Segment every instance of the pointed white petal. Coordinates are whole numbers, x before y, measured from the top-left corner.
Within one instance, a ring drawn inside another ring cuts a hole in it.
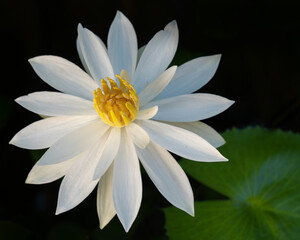
[[[79,43],[79,39],[77,36],[76,43],[77,51],[80,59],[84,67],[85,71],[91,75],[89,68],[88,70],[88,65],[87,65],[83,55],[80,42]],[[105,45],[101,39],[98,36],[94,35],[98,38],[97,39],[103,48],[107,52],[106,46]]]
[[[126,127],[126,130],[129,136],[135,145],[139,146],[138,147],[143,149],[144,148],[149,144],[150,140],[149,136],[145,130],[138,125],[134,123],[132,123]]]
[[[178,66],[172,66],[164,72],[154,81],[150,83],[147,87],[143,89],[139,95],[139,101],[140,107],[144,106],[146,104],[156,97],[169,83],[172,79],[176,71],[177,67]]]
[[[94,98],[93,94],[93,90],[97,89],[97,85],[90,76],[77,66],[67,60],[60,57],[54,56],[40,56],[30,59],[29,58],[29,62],[39,77],[51,86],[60,91],[73,95],[87,99],[91,100]]]
[[[140,59],[133,79],[132,80],[132,84],[135,88],[138,94],[145,88],[144,87],[148,85],[153,81],[168,67],[172,60],[175,54],[177,48],[178,42],[178,29],[176,21],[172,21],[167,25],[163,31],[159,31],[150,41],[147,45]]]
[[[89,30],[82,27],[80,23],[78,26],[78,37],[81,50],[87,66],[91,74],[96,81],[100,84],[100,80],[106,77],[114,78],[114,73],[107,53],[105,49],[99,40],[99,38]]]
[[[202,138],[194,133],[181,128],[158,122],[150,120],[141,121],[141,125],[148,133],[152,141],[156,142],[156,143],[170,151],[178,155],[191,160],[207,162],[227,161],[227,159],[222,156],[215,148]]]
[[[97,119],[98,116],[64,116],[60,117],[51,117],[41,120],[35,122],[31,124],[24,128],[16,134],[10,142],[12,144],[22,148],[31,149],[41,149],[50,147],[52,145],[59,139],[72,131],[88,124],[92,121]]]
[[[126,133],[125,129],[122,129],[122,132],[120,148],[115,160],[114,164],[113,185],[113,195],[114,205],[118,216],[126,232],[128,231],[137,215],[138,211],[140,207],[142,196],[142,184],[139,163],[134,145],[130,138]]]
[[[213,146],[217,148],[225,144],[225,141],[221,135],[211,127],[206,124],[202,122],[196,121],[198,122],[166,122],[167,124],[182,128],[192,132],[198,135],[203,138]]]
[[[99,179],[106,171],[111,164],[115,157],[119,149],[121,133],[121,130],[117,128],[113,127],[110,130],[108,139],[106,141],[105,145],[103,149],[103,153],[98,161],[96,168],[95,167],[94,179]]]
[[[41,158],[39,161],[39,165],[49,165],[59,163],[65,161],[74,157],[78,155],[83,152],[91,146],[98,142],[102,142],[102,138],[110,126],[101,122],[101,120],[97,120],[85,126],[80,128],[66,135],[61,138],[50,147]]]
[[[76,161],[76,157],[61,163],[51,165],[43,166],[38,165],[38,163],[35,164],[29,173],[25,182],[29,184],[42,184],[52,182],[64,176],[69,170]]]
[[[98,185],[97,196],[97,211],[100,224],[100,229],[103,229],[110,221],[116,214],[116,211],[114,207],[113,200],[112,188],[113,182],[113,164],[114,166],[113,162],[111,165],[105,173],[101,178]]]
[[[211,94],[198,93],[200,94],[191,94],[178,96],[159,100],[155,101],[149,103],[144,106],[146,108],[158,105],[158,112],[153,118],[157,120],[175,122],[190,122],[194,121],[201,120],[214,116],[224,111],[234,103],[234,101],[229,100],[223,97]]]
[[[220,61],[221,55],[213,55],[211,56],[201,57],[192,60],[178,67],[177,71],[172,80],[168,85],[161,93],[160,95],[155,98],[156,100],[180,95],[193,93],[199,89],[207,83],[214,75],[216,71]]]
[[[137,120],[143,120],[152,118],[156,115],[158,111],[158,107],[157,106],[153,106],[155,107],[145,108],[141,110],[140,109],[136,117]]]
[[[84,68],[87,73],[90,74],[90,72],[84,58],[81,48],[80,43],[78,38],[77,36],[76,42],[76,46],[79,57]]]
[[[79,115],[97,115],[93,105],[93,102],[79,97],[57,92],[36,92],[28,95],[17,98],[16,102],[25,108],[35,113],[50,116],[65,116],[70,115],[74,116]]]
[[[194,204],[193,193],[188,179],[183,170],[170,153],[158,145],[152,142],[146,148],[141,150],[137,148],[138,155],[141,162],[146,171],[153,182],[163,196],[171,203],[175,206],[185,211],[194,217]]]
[[[115,73],[119,74],[123,68],[128,72],[130,77],[132,77],[136,66],[137,52],[137,39],[135,31],[132,25],[128,19],[118,10],[117,13],[110,27],[108,35],[108,54]]]
[[[59,191],[58,202],[57,206],[56,213],[57,214],[67,211],[73,208],[83,201],[92,191],[95,187],[99,181],[99,179],[93,180],[94,170],[103,150],[103,146],[105,145],[105,140],[107,137],[106,133],[103,141],[97,142],[90,147],[87,151],[83,152],[77,160],[73,165],[71,169],[67,172],[61,184]]]

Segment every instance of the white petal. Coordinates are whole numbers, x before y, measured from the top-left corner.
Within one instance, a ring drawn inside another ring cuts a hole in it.
[[[10,142],[10,143],[22,148],[31,149],[41,149],[50,147],[52,145],[60,138],[74,130],[88,124],[92,121],[98,118],[98,116],[64,116],[60,117],[51,117],[41,120],[35,122],[31,124],[24,128],[16,134]]]
[[[25,182],[29,184],[42,184],[52,182],[64,176],[69,170],[72,166],[76,160],[76,157],[61,163],[51,165],[43,166],[38,165],[38,163],[35,164],[28,175],[26,180]]]
[[[105,49],[99,40],[97,36],[87,29],[82,27],[80,23],[78,26],[78,35],[79,43],[81,48],[82,54],[89,70],[94,79],[100,84],[100,80],[106,77],[114,78],[114,73],[107,53]]]
[[[115,157],[119,149],[120,141],[121,130],[117,128],[113,127],[110,130],[109,136],[107,140],[103,149],[103,152],[100,158],[96,167],[94,175],[94,179],[99,179],[106,171],[111,164]]]
[[[97,211],[100,224],[100,228],[103,229],[110,221],[116,214],[116,211],[114,207],[113,200],[112,188],[113,180],[113,162],[111,165],[105,173],[101,178],[98,185],[97,196]]]
[[[221,55],[212,55],[214,56],[209,56],[197,58],[190,61],[178,67],[177,71],[172,80],[169,84],[161,93],[155,100],[165,98],[186,94],[192,93],[196,91],[206,84],[214,75],[216,71],[220,61]]]
[[[137,39],[135,31],[132,25],[128,19],[118,10],[117,13],[113,21],[109,30],[108,37],[108,54],[115,73],[119,74],[124,68],[129,74],[130,77],[132,77],[136,66],[137,52]]]
[[[71,169],[67,172],[61,184],[59,191],[58,202],[57,206],[56,213],[57,214],[67,211],[73,208],[83,201],[92,191],[95,187],[99,181],[99,179],[93,180],[94,170],[99,159],[102,153],[105,141],[101,141],[94,144],[85,152],[80,155],[77,160],[73,165]],[[105,139],[108,136],[104,136]]]
[[[79,40],[79,39],[77,36],[76,43],[77,51],[80,59],[83,65],[86,72],[90,74],[91,74],[89,69],[88,68],[88,67],[84,58],[81,47]],[[107,52],[106,46],[105,45],[102,40],[98,37],[96,35],[97,39],[101,45],[105,50]]]
[[[163,196],[171,203],[178,208],[182,209],[188,213],[193,216],[194,214],[194,204],[193,193],[188,179],[183,170],[170,153],[158,145],[152,142],[145,149],[141,150],[137,149],[138,155],[141,162],[146,171],[153,182]]]
[[[195,94],[191,94],[178,96],[159,100],[151,102],[143,107],[145,108],[154,106],[158,105],[158,113],[152,118],[157,120],[175,122],[190,122],[194,121],[201,120],[214,116],[224,111],[235,102],[217,95],[200,93],[199,94]]]
[[[150,120],[141,121],[141,125],[148,133],[152,141],[156,142],[156,143],[170,151],[178,155],[191,160],[207,162],[227,161],[227,159],[222,156],[215,148],[202,138],[194,133],[181,128],[158,122]]]
[[[221,135],[211,127],[206,124],[202,122],[196,121],[198,122],[166,122],[167,124],[182,128],[192,132],[198,135],[203,138],[213,146],[215,147],[219,147],[226,143],[225,142],[225,141]]]
[[[50,147],[41,158],[39,161],[39,165],[49,165],[54,164],[65,161],[74,157],[78,155],[93,145],[97,142],[102,142],[102,138],[106,132],[109,128],[109,125],[102,123],[101,120],[96,120],[88,125],[80,128],[66,135],[61,138]]]
[[[62,93],[56,92],[36,92],[28,95],[17,98],[16,102],[25,108],[35,113],[48,116],[65,116],[72,115],[70,116],[83,115],[97,115],[93,105],[93,102],[82,98]]]
[[[157,106],[153,106],[155,107],[145,108],[141,110],[140,109],[136,117],[137,120],[143,120],[152,118],[156,115],[158,111],[158,107]]]
[[[177,48],[178,42],[178,30],[176,21],[173,21],[167,25],[163,31],[159,31],[150,41],[147,45],[139,61],[132,83],[138,93],[140,93],[143,88],[148,85],[153,81],[168,67],[172,60],[175,54]]]
[[[149,144],[150,140],[149,136],[145,130],[138,125],[134,123],[132,123],[126,127],[126,130],[129,136],[135,145],[139,146],[138,147],[143,149],[144,148]]]
[[[31,65],[40,78],[51,86],[60,91],[73,95],[87,99],[91,100],[94,98],[93,94],[93,90],[97,89],[97,85],[90,76],[77,66],[67,60],[60,57],[54,56],[40,56],[28,60]]]
[[[152,82],[145,88],[143,90],[139,95],[139,101],[140,107],[144,106],[146,104],[156,97],[169,83],[172,79],[176,71],[177,67],[178,66],[172,66],[160,75],[156,80]]]
[[[129,136],[128,137],[125,129],[122,129],[122,134],[120,148],[115,160],[114,164],[113,187],[113,195],[114,205],[118,216],[126,232],[128,231],[137,215],[138,211],[140,207],[142,196],[142,184],[139,163],[134,145]]]
[[[84,58],[81,48],[80,43],[78,38],[77,36],[76,42],[76,46],[79,57],[84,68],[87,73],[90,74],[90,72]]]

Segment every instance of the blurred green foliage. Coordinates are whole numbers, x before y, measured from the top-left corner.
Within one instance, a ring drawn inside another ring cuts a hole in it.
[[[58,223],[51,228],[48,234],[47,239],[48,240],[64,240],[68,239],[77,240],[87,239],[88,235],[88,232],[83,227],[78,224],[76,224],[68,222],[64,222],[62,223]]]
[[[0,221],[0,239],[3,240],[29,240],[31,235],[31,232],[27,229],[21,225],[17,223],[9,221]]]
[[[229,199],[195,202],[195,219],[173,207],[165,209],[167,232],[171,239],[204,240],[231,240],[235,239],[248,240],[258,239],[271,240],[275,239],[290,240],[298,240],[300,233],[300,207],[300,135],[278,130],[272,131],[260,127],[248,128],[241,130],[235,129],[226,131],[223,136],[228,143],[220,148],[220,152],[229,159],[229,162],[215,163],[198,163],[187,160],[182,161],[181,164],[185,171],[196,180],[202,183],[227,197]]]

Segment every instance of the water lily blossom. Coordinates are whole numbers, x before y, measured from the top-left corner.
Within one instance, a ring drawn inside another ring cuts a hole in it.
[[[186,175],[169,151],[187,159],[206,162],[227,161],[216,148],[224,143],[222,137],[209,126],[199,121],[216,115],[227,109],[234,102],[220,96],[204,93],[193,93],[207,83],[214,76],[220,60],[220,55],[196,58],[180,66],[169,66],[176,52],[178,41],[178,30],[176,21],[172,21],[162,30],[155,34],[146,46],[138,50],[135,30],[130,22],[121,12],[117,13],[108,31],[107,48],[100,38],[79,24],[78,29],[77,50],[85,71],[64,58],[49,55],[36,57],[29,60],[31,65],[40,78],[59,92],[49,91],[36,92],[17,98],[16,102],[28,110],[46,117],[29,125],[17,133],[9,143],[28,149],[48,149],[34,166],[26,179],[26,183],[39,184],[51,182],[63,177],[60,187],[56,214],[70,210],[80,203],[97,187],[97,208],[101,229],[117,214],[125,230],[129,230],[138,213],[142,197],[142,182],[140,168],[140,162],[154,184],[163,196],[173,205],[194,216],[194,203],[192,190]]]

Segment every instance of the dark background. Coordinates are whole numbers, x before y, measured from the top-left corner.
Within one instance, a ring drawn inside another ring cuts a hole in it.
[[[196,57],[221,53],[222,59],[216,75],[201,91],[217,94],[236,101],[228,111],[205,121],[220,132],[233,127],[241,128],[250,125],[258,125],[273,129],[278,128],[300,133],[300,99],[299,95],[300,85],[300,1],[257,1],[210,0],[188,1],[181,0],[153,1],[126,0],[120,1],[66,1],[18,0],[1,2],[0,10],[1,24],[1,83],[0,104],[1,108],[0,119],[1,142],[0,179],[1,183],[0,214],[0,237],[9,234],[11,240],[15,234],[17,239],[166,239],[164,227],[164,215],[160,208],[169,205],[157,191],[146,175],[142,175],[144,189],[142,206],[137,219],[129,233],[125,235],[116,217],[103,231],[97,230],[98,224],[96,209],[96,196],[94,192],[84,202],[74,209],[58,216],[54,216],[60,180],[50,184],[36,186],[23,184],[39,153],[21,149],[7,144],[15,133],[39,117],[17,105],[13,100],[18,97],[36,91],[51,90],[33,71],[27,61],[31,57],[48,54],[61,56],[81,66],[76,50],[77,23],[81,23],[106,41],[108,30],[117,10],[121,10],[131,21],[137,33],[139,46],[146,44],[156,32],[160,30],[173,19],[177,20],[180,36],[178,51],[173,64],[179,64]],[[196,184],[191,179],[196,199],[201,200],[211,197],[216,197],[214,193]]]

